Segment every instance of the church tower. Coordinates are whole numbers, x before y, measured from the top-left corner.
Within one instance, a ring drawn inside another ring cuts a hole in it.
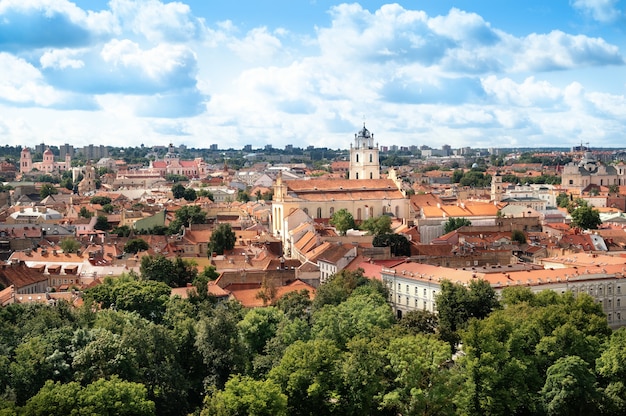
[[[20,171],[22,174],[31,172],[33,168],[32,161],[32,156],[29,148],[28,147],[24,147],[21,152],[20,159]]]
[[[502,201],[503,191],[502,177],[498,171],[492,176],[491,189],[491,201],[498,202]]]
[[[351,144],[350,149],[349,179],[380,179],[379,149],[377,143],[374,147],[374,135],[367,130],[364,123],[362,130],[355,134],[354,144]]]

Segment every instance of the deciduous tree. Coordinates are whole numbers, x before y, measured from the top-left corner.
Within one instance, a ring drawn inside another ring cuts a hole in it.
[[[346,235],[347,230],[356,228],[355,222],[353,217],[351,213],[347,209],[343,208],[333,213],[329,221],[330,225],[334,226],[341,235]]]

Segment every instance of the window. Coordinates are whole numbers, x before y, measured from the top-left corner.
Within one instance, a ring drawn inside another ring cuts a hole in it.
[[[373,161],[373,156],[370,152],[369,157],[369,162],[372,163]]]
[[[406,300],[406,304],[408,307],[409,303],[409,298],[407,295]]]
[[[425,287],[423,290],[423,297],[426,298],[427,296],[427,290]]]
[[[357,164],[359,161],[359,154],[356,154],[355,161]],[[358,177],[357,178],[358,180]]]
[[[322,218],[322,209],[323,208],[319,207],[317,209],[317,217],[318,219]]]
[[[607,318],[608,322],[612,322],[612,315],[613,314],[609,313]]]
[[[416,285],[415,290],[415,294],[417,297],[418,293],[418,288]]]
[[[409,293],[409,285],[406,285],[406,293]]]
[[[617,307],[620,308],[621,306],[621,300],[619,297],[617,300]]]
[[[617,294],[621,294],[621,286],[617,286]]]
[[[359,179],[359,174],[360,173],[356,172],[356,176],[355,179]]]
[[[402,284],[398,283],[398,291],[401,291],[401,285]]]
[[[418,299],[415,299],[415,308],[418,308],[418,301],[419,303]]]
[[[370,179],[373,179],[373,174],[374,173],[370,172]]]
[[[330,207],[329,213],[331,217],[332,217],[332,216],[334,213],[334,207]]]

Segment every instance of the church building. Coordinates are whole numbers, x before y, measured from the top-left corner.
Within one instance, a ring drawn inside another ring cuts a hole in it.
[[[622,186],[626,185],[626,166],[622,163],[615,165],[605,165],[595,159],[591,152],[586,152],[582,158],[578,163],[572,162],[564,166],[561,177],[561,183],[563,187],[577,189],[581,191],[592,185],[608,187],[612,185]]]
[[[373,135],[365,127],[355,135],[355,141],[350,150],[349,179],[300,179],[286,180],[279,174],[273,186],[274,192],[272,204],[272,213],[271,230],[273,234],[280,237],[285,244],[289,232],[286,219],[292,213],[300,209],[317,221],[327,223],[336,210],[347,209],[352,215],[357,223],[368,219],[386,214],[404,220],[409,217],[409,200],[394,170],[390,170],[385,178],[381,178],[378,147],[373,144]]]

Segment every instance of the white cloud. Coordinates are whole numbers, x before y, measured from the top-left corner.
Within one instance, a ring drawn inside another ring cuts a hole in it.
[[[260,27],[248,32],[245,37],[241,40],[234,38],[228,43],[228,47],[232,50],[244,61],[253,62],[265,61],[271,59],[281,50],[282,46],[281,42],[279,38],[269,33],[266,27]]]
[[[58,69],[69,68],[78,69],[84,67],[85,63],[79,59],[74,59],[75,55],[85,52],[80,50],[58,49],[47,51],[40,57],[41,68],[54,68]]]
[[[598,21],[604,23],[608,23],[613,22],[621,16],[621,12],[617,8],[618,0],[570,0],[570,4],[576,9]]]
[[[592,38],[582,35],[570,35],[557,30],[546,35],[540,34],[531,34],[524,39],[520,39],[517,47],[521,51],[516,54],[512,70],[517,71],[547,71],[597,65],[622,65],[624,60],[617,46],[609,44],[601,38]]]
[[[110,6],[113,13],[120,21],[126,31],[143,35],[149,42],[181,42],[195,39],[203,36],[204,26],[202,20],[195,18],[192,14],[189,6],[180,2],[163,3],[156,0],[111,0]]]

